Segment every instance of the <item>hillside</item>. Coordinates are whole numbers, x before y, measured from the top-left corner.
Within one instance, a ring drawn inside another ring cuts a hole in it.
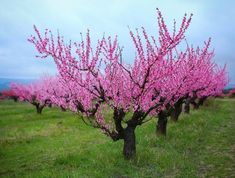
[[[131,161],[125,161],[122,156],[122,141],[114,142],[97,130],[91,128],[84,124],[78,116],[68,112],[63,112],[54,108],[44,110],[42,115],[37,115],[34,109],[30,104],[24,103],[15,103],[12,101],[0,101],[0,177],[98,177],[129,178],[148,177],[148,178],[165,177],[235,177],[235,99],[218,99],[207,102],[210,106],[205,106],[197,111],[192,111],[190,115],[182,115],[178,123],[169,122],[168,130],[168,134],[166,138],[160,138],[155,135],[155,119],[137,129],[137,156],[135,160]]]

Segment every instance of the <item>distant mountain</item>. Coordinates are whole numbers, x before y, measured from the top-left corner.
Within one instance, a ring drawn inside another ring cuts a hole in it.
[[[25,84],[30,83],[36,79],[16,79],[4,78],[0,78],[0,91],[3,90],[8,89],[10,85],[10,83],[14,82],[19,83],[21,83]]]

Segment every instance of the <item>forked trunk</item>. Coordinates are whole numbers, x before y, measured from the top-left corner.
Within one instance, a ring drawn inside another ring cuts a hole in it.
[[[164,136],[166,135],[167,125],[167,116],[162,110],[158,115],[158,120],[156,129],[156,133],[160,135],[164,135]]]
[[[171,119],[176,122],[176,120],[177,122],[180,114],[181,114],[182,110],[182,102],[178,102],[180,103],[176,103],[173,110],[172,109],[171,115]]]
[[[129,160],[134,158],[136,154],[136,149],[135,134],[135,130],[136,126],[127,126],[125,130],[124,131],[124,141],[123,154],[125,159]]]

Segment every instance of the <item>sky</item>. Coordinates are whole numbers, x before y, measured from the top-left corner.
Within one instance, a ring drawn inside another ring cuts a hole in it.
[[[26,40],[30,35],[34,34],[33,27],[34,24],[42,31],[47,28],[56,34],[58,30],[67,40],[80,41],[80,32],[85,34],[87,29],[89,28],[92,38],[93,43],[96,43],[97,39],[103,36],[104,32],[108,35],[118,35],[120,45],[124,47],[123,60],[129,63],[133,63],[134,53],[134,48],[129,33],[128,26],[132,29],[144,27],[148,33],[157,37],[156,7],[161,10],[169,28],[173,27],[173,18],[179,23],[185,13],[193,13],[193,18],[190,26],[186,34],[187,41],[195,46],[200,45],[202,46],[209,37],[213,38],[211,48],[216,50],[214,60],[221,66],[226,64],[230,79],[230,83],[235,84],[235,9],[235,0],[229,0],[225,1],[217,0],[146,0],[51,0],[0,0],[0,78],[37,78],[45,73],[54,75],[57,71],[55,66],[53,60],[49,59],[42,60],[35,57],[37,53],[33,46]]]

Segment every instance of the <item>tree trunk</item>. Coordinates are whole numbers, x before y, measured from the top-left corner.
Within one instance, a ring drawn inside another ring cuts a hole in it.
[[[189,114],[190,110],[190,98],[186,99],[184,107],[184,112],[188,114]]]
[[[124,141],[123,154],[125,159],[129,160],[134,158],[136,154],[136,149],[135,134],[135,130],[136,126],[127,126],[125,130],[124,131]]]
[[[165,111],[161,111],[158,115],[158,120],[156,129],[156,133],[160,135],[164,135],[164,136],[166,135],[167,125],[167,115],[163,112]]]
[[[62,106],[60,106],[61,111],[65,112],[67,110]]]
[[[199,110],[199,104],[195,101],[191,102],[192,106],[193,104],[193,109],[197,110],[198,108]]]
[[[180,114],[181,114],[182,110],[182,102],[178,102],[180,103],[176,103],[173,110],[172,109],[171,115],[171,119],[176,122],[176,120],[177,122]]]
[[[41,114],[44,107],[45,106],[40,106],[39,104],[35,106],[37,107],[36,108],[37,114]]]
[[[18,101],[18,97],[13,97],[14,102],[17,102]]]
[[[208,97],[202,97],[203,98],[200,98],[198,103],[201,107],[202,106],[207,98]]]

